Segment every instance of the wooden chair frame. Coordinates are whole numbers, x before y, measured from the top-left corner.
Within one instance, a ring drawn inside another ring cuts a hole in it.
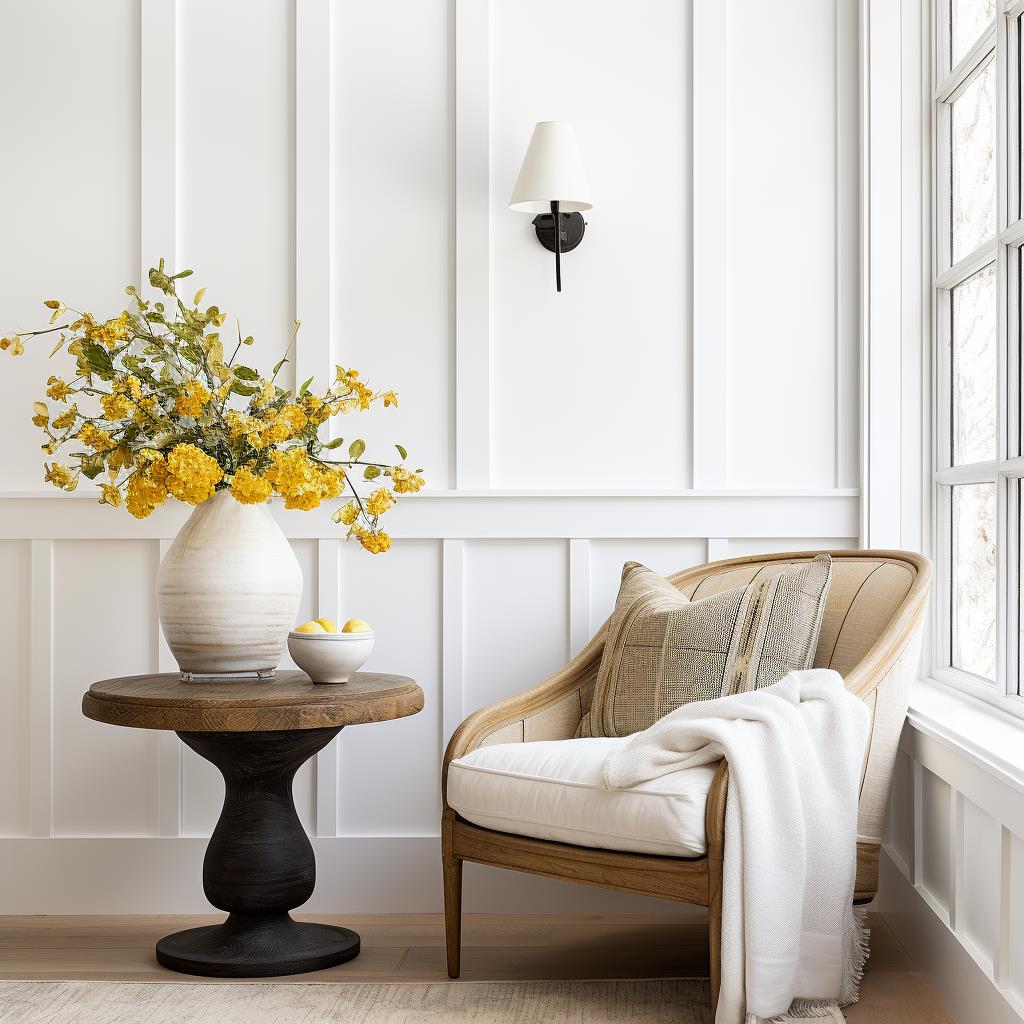
[[[706,811],[707,855],[692,859],[612,851],[529,838],[479,827],[461,818],[447,803],[447,773],[450,762],[487,743],[529,739],[525,723],[575,694],[592,688],[603,649],[606,622],[583,651],[567,666],[533,688],[470,714],[453,734],[444,757],[442,772],[443,807],[441,829],[448,972],[453,979],[460,974],[462,863],[468,861],[611,889],[692,903],[708,908],[712,1008],[716,1005],[719,991],[725,808],[729,768],[724,760],[719,764],[709,794]],[[861,833],[867,816],[874,832],[880,832],[899,732],[905,715],[907,690],[917,667],[920,637],[931,574],[930,563],[922,556],[904,551],[831,551],[832,558],[876,558],[903,563],[914,572],[910,589],[869,650],[845,677],[846,688],[868,703],[872,711],[872,729],[862,779],[873,778],[870,790],[861,783]],[[696,578],[756,564],[811,558],[820,552],[798,552],[729,559],[691,568],[668,578],[680,590]],[[877,892],[880,834],[858,840],[855,903],[869,902]],[[571,738],[575,727],[565,735],[543,738]]]

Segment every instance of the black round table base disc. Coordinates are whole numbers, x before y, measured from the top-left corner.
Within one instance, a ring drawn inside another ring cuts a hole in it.
[[[156,958],[162,966],[180,972],[200,976],[244,978],[282,976],[326,969],[352,959],[360,953],[360,936],[348,928],[296,921],[287,916],[262,920],[242,919],[232,916],[222,924],[190,929],[171,934],[160,940],[156,947]]]

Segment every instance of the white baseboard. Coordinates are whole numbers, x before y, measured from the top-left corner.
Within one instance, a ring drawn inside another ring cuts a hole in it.
[[[1013,1007],[1004,994],[959,941],[955,933],[936,914],[883,848],[880,863],[880,889],[873,908],[880,911],[895,934],[933,986],[957,1024],[1023,1024],[1024,1016]]]
[[[0,914],[193,914],[213,911],[202,894],[201,877],[205,838],[49,838],[45,839],[4,839],[0,844]],[[317,860],[317,884],[314,896],[301,910],[310,913],[440,913],[442,908],[439,838],[433,837],[312,838]],[[703,920],[707,911],[689,905],[555,881],[522,873],[467,864],[464,873],[464,910],[468,913],[663,913]]]

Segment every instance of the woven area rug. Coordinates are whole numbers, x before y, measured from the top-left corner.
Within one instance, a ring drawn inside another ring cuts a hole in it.
[[[529,982],[251,984],[70,982],[0,982],[0,1023],[5,1024],[336,1024],[544,1024],[711,1024],[707,979]]]

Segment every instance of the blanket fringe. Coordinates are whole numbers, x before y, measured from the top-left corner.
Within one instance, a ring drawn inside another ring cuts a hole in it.
[[[841,993],[838,1000],[819,1000],[795,999],[786,1014],[765,1020],[753,1014],[745,1014],[745,1024],[788,1024],[788,1022],[813,1020],[838,1024],[844,1024],[845,1018],[839,1007],[855,1004],[859,998],[859,991],[866,963],[870,953],[870,931],[866,926],[867,907],[855,906],[853,910],[853,933],[847,936],[846,962]]]
[[[839,999],[840,1006],[852,1005],[858,1001],[860,987],[866,963],[870,955],[870,931],[866,926],[868,906],[853,906],[854,929],[849,939],[851,946],[847,951],[847,968],[844,972],[843,984]]]

